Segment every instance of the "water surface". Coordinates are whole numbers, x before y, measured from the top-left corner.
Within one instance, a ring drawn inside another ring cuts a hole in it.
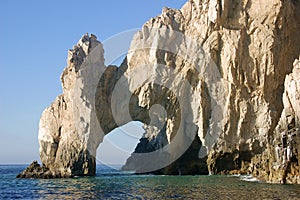
[[[96,177],[90,177],[67,179],[16,179],[15,176],[27,167],[24,165],[0,165],[0,199],[13,199],[17,198],[22,199],[223,199],[295,199],[300,199],[300,185],[290,185],[268,184],[260,182],[244,181],[241,177],[233,176],[165,176],[143,175],[137,175],[120,172],[102,165],[97,165],[97,173]]]

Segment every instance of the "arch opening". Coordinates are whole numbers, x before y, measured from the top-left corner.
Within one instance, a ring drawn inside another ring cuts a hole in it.
[[[115,169],[120,169],[126,162],[126,161],[134,151],[137,145],[145,132],[143,128],[143,123],[136,121],[131,121],[122,126],[116,128],[104,136],[103,140],[100,144],[97,150],[97,164],[103,164]]]

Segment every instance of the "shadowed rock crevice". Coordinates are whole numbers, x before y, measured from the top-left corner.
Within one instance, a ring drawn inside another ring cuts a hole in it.
[[[159,170],[152,172],[153,173],[159,175],[165,174],[168,175],[208,175],[209,173],[208,168],[206,163],[207,161],[207,157],[201,158],[199,156],[199,150],[201,147],[201,142],[197,135],[189,147],[183,154],[181,157],[174,162],[168,166]]]

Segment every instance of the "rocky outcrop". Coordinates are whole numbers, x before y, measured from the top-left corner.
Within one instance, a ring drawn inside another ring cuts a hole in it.
[[[44,166],[40,166],[37,161],[33,161],[24,171],[17,175],[17,178],[54,178],[50,170]]]
[[[179,10],[164,8],[161,15],[146,22],[141,31],[135,34],[126,58],[120,67],[104,65],[103,50],[101,43],[97,41],[95,36],[85,35],[69,53],[67,66],[62,75],[63,94],[57,98],[53,104],[45,110],[41,118],[39,131],[40,153],[43,164],[53,173],[61,176],[88,175],[95,175],[95,162],[96,150],[103,137],[115,128],[134,120],[143,122],[145,132],[134,152],[122,169],[143,173],[150,172],[168,174],[220,174],[245,173],[250,174],[270,182],[299,183],[299,156],[295,151],[299,149],[296,129],[299,125],[299,80],[297,62],[293,63],[300,53],[300,39],[297,35],[300,31],[300,2],[290,0],[244,1],[222,0],[194,0],[188,2]],[[276,145],[282,139],[280,135],[285,130],[292,136],[293,156],[283,158],[288,148],[282,146],[277,157]]]
[[[80,40],[76,46],[68,52],[68,65],[64,70],[61,76],[63,94],[57,97],[53,103],[44,111],[41,117],[39,127],[40,158],[42,162],[52,173],[54,177],[64,177],[88,175],[94,175],[96,162],[95,159],[97,146],[100,143],[98,135],[99,125],[95,112],[95,100],[94,96],[100,74],[100,70],[104,68],[104,62],[102,44],[98,42],[94,34],[90,36],[86,34]],[[94,59],[86,59],[92,57]]]
[[[300,40],[297,34],[300,29],[299,1],[281,1],[188,1],[181,10],[164,9],[162,15],[147,22],[140,33],[135,39],[132,45],[135,49],[138,45],[156,47],[157,51],[131,51],[134,53],[128,55],[128,65],[130,70],[141,63],[151,65],[159,63],[180,70],[184,77],[188,77],[186,73],[191,67],[188,62],[184,61],[178,56],[161,50],[161,43],[168,44],[170,31],[160,30],[160,39],[151,38],[151,29],[165,27],[182,33],[186,36],[193,38],[197,43],[202,45],[203,49],[216,65],[220,75],[221,91],[217,94],[210,92],[204,94],[205,90],[198,89],[192,96],[198,95],[195,99],[186,96],[185,101],[192,102],[193,108],[190,112],[195,112],[186,124],[193,124],[195,129],[184,132],[194,132],[201,140],[201,151],[208,156],[207,165],[211,174],[226,173],[249,173],[271,182],[277,182],[271,177],[276,176],[265,165],[269,165],[271,153],[268,149],[274,136],[274,131],[283,108],[282,98],[284,91],[284,82],[286,74],[291,73],[293,62],[300,52]],[[132,168],[133,163],[140,163],[140,158],[134,154],[124,167]],[[155,135],[147,133],[145,134],[153,147],[157,142]],[[206,87],[211,88],[213,82],[204,77]],[[153,90],[148,86],[143,86],[150,96]],[[194,80],[199,83],[201,79],[194,73]],[[142,104],[148,100],[140,101],[140,106],[152,106]],[[212,105],[211,97],[216,100],[216,104]],[[143,151],[139,145],[135,152]],[[189,162],[185,160],[183,166],[189,166]],[[168,126],[175,127],[178,121],[173,123]],[[177,131],[167,132],[167,136],[173,134]],[[144,146],[144,151],[148,149],[149,143]],[[218,121],[217,113],[221,117]],[[220,110],[214,108],[220,106]],[[205,97],[200,99],[199,95]],[[289,173],[287,176],[292,177]]]
[[[256,163],[262,163],[259,165],[253,165],[253,173],[257,176],[275,183],[300,183],[300,170],[299,161],[300,157],[299,153],[300,145],[300,129],[299,131],[300,114],[299,109],[300,101],[300,64],[299,60],[295,60],[292,73],[291,73],[286,76],[284,85],[285,89],[283,95],[283,103],[284,107],[280,119],[272,136],[269,137],[270,139],[265,151],[262,155],[262,157],[255,157]]]

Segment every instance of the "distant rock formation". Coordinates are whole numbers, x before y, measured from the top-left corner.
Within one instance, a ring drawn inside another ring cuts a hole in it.
[[[151,171],[160,174],[251,174],[269,182],[278,183],[300,183],[299,153],[300,149],[299,133],[300,113],[299,100],[300,92],[299,61],[294,60],[300,56],[300,1],[268,0],[264,1],[200,0],[190,0],[179,10],[164,8],[160,16],[150,19],[134,37],[127,57],[120,67],[104,65],[103,48],[93,35],[85,35],[69,53],[68,64],[61,77],[64,93],[55,100],[42,114],[39,132],[40,154],[43,164],[56,177],[94,175],[96,150],[103,137],[115,128],[133,120],[144,122],[145,133],[132,156],[128,159],[123,169],[142,173],[147,171],[149,166],[157,165],[157,155],[163,163],[163,167]],[[208,68],[202,73],[194,69],[193,58],[198,58],[202,50],[210,60],[202,64]],[[187,42],[185,38],[180,38],[180,34],[195,41],[195,48],[184,57],[179,53]],[[145,163],[142,153],[158,152]],[[282,141],[283,131],[290,139],[290,149]],[[181,74],[182,81],[177,82],[171,74],[175,71]],[[147,82],[141,82],[141,77],[147,77]],[[172,46],[174,40],[182,42]],[[117,89],[118,99],[113,99]],[[162,49],[167,45],[172,49]],[[122,87],[118,90],[120,82]],[[210,66],[214,63],[215,68]]]

